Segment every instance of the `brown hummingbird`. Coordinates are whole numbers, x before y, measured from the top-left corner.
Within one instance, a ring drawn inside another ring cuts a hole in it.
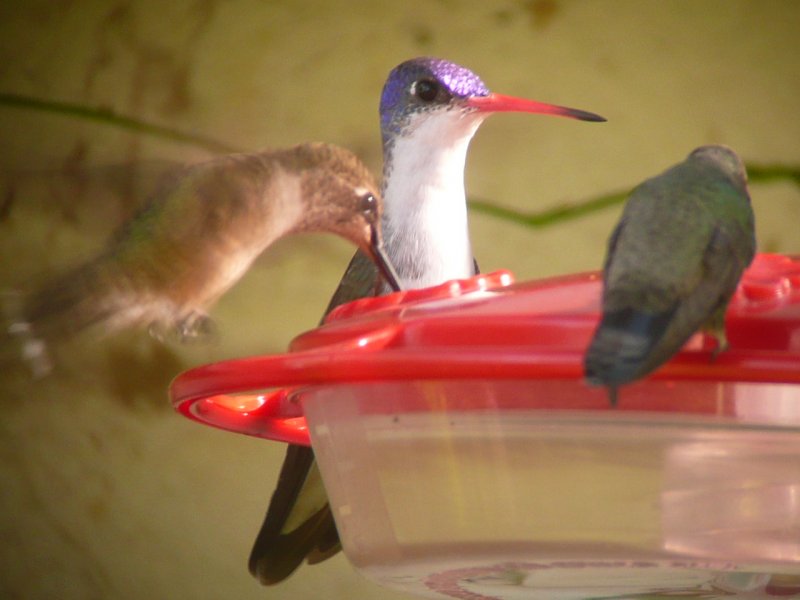
[[[91,326],[102,326],[106,332],[134,326],[146,326],[155,337],[173,336],[183,342],[214,335],[214,325],[206,311],[245,274],[255,259],[276,240],[291,233],[331,232],[352,241],[371,257],[392,289],[399,289],[398,278],[384,252],[380,226],[382,207],[378,185],[367,167],[349,150],[323,143],[308,143],[293,147],[248,154],[230,154],[185,167],[115,234],[100,255],[60,275],[21,299],[18,315],[4,336],[21,340],[23,357],[36,375],[45,375],[51,368],[46,346]]]

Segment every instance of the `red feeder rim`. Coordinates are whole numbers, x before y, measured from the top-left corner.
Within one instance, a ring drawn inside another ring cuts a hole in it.
[[[294,338],[288,353],[224,361],[188,370],[174,379],[169,392],[175,408],[187,417],[220,428],[274,440],[306,445],[310,442],[301,406],[292,393],[299,387],[418,380],[564,380],[576,382],[583,379],[583,355],[598,321],[601,288],[600,273],[588,273],[517,283],[507,270],[424,289],[404,291],[386,296],[359,300],[339,307],[329,315],[324,325]],[[760,253],[744,275],[725,318],[730,349],[710,362],[713,343],[698,334],[692,338],[680,353],[646,380],[800,384],[800,258]],[[580,409],[610,410],[604,393],[588,387]],[[621,402],[616,411],[653,410],[644,404]],[[692,413],[719,414],[719,406],[693,407]],[[577,408],[550,400],[547,409]]]

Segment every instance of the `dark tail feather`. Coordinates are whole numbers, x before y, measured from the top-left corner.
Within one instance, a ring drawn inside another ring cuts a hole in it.
[[[88,327],[106,319],[114,313],[108,303],[103,301],[103,279],[100,266],[93,262],[81,266],[51,280],[27,295],[19,293],[6,294],[4,299],[5,327],[3,347],[7,339],[17,346],[17,357],[26,362],[36,378],[47,375],[52,369],[49,347],[53,344],[66,339]]]
[[[93,261],[71,270],[48,282],[28,296],[25,302],[24,315],[37,335],[50,338],[71,336],[108,318],[114,311],[106,300],[106,282],[100,261]]]
[[[309,565],[317,564],[332,557],[338,553],[342,548],[337,528],[330,509],[330,505],[328,503],[326,517],[324,521],[318,528],[319,534],[314,548],[307,557],[307,561]]]
[[[288,532],[283,531],[314,462],[313,450],[304,446],[289,445],[282,469],[264,521],[255,541],[248,563],[250,572],[264,585],[276,584],[285,579],[308,557],[310,563],[316,563],[332,556],[340,549],[339,541],[330,507],[327,503],[296,528]]]
[[[48,374],[52,369],[52,361],[48,353],[46,343],[34,335],[30,323],[25,320],[23,309],[23,295],[17,291],[3,291],[0,300],[2,331],[0,335],[0,366],[4,367],[24,362],[36,379]]]
[[[604,314],[586,353],[584,365],[586,378],[589,383],[614,387],[628,383],[645,375],[656,368],[659,364],[653,364],[651,352],[662,337],[670,323],[674,314],[674,310],[656,314],[641,312],[631,308]]]

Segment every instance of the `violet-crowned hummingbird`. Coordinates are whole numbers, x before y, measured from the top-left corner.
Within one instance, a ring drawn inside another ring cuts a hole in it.
[[[523,112],[557,115],[588,121],[605,121],[602,117],[584,111],[491,93],[479,77],[469,70],[446,60],[424,57],[404,62],[391,71],[383,89],[380,105],[380,118],[384,157],[383,178],[384,209],[383,222],[386,251],[397,271],[403,288],[420,288],[474,275],[477,271],[470,246],[464,186],[464,166],[469,142],[484,119],[496,112]],[[311,448],[290,445],[266,516],[251,553],[248,568],[264,585],[277,583],[289,576],[306,558],[311,564],[328,558],[339,550],[339,539]],[[368,258],[359,251],[350,263],[328,309],[357,298],[386,292]]]
[[[213,323],[205,312],[246,273],[255,259],[276,240],[288,234],[307,232],[332,232],[354,242],[375,264],[392,289],[399,289],[398,278],[384,252],[381,231],[382,204],[377,184],[367,167],[350,151],[324,143],[309,143],[286,149],[224,156],[187,167],[116,233],[101,254],[41,286],[21,301],[20,314],[3,337],[7,343],[15,338],[22,344],[22,354],[36,375],[46,374],[51,367],[46,345],[93,325],[101,325],[106,333],[127,326],[145,325],[158,337],[170,335],[186,341],[213,333]]]

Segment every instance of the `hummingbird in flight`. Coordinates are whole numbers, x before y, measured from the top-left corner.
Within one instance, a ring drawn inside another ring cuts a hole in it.
[[[381,226],[382,202],[376,181],[366,166],[352,152],[330,144],[308,143],[294,147],[249,154],[232,154],[185,167],[118,231],[99,255],[44,284],[22,300],[18,318],[4,335],[21,341],[23,357],[37,376],[46,374],[52,368],[46,345],[92,326],[102,326],[106,333],[131,326],[146,326],[155,337],[175,336],[180,342],[201,339],[214,333],[214,325],[206,311],[242,277],[262,252],[284,235],[308,232],[332,232],[356,244],[375,264],[391,289],[399,290],[399,279],[384,250]]]
[[[616,403],[617,388],[648,374],[670,359],[699,328],[709,333],[718,341],[714,356],[727,348],[724,320],[726,309],[744,271],[753,259],[756,249],[753,212],[747,187],[747,175],[742,161],[731,149],[716,144],[695,149],[685,161],[646,181],[634,189],[609,240],[603,272],[602,317],[585,356],[585,374],[589,383],[608,386],[612,405]]]
[[[468,145],[483,120],[497,112],[522,112],[555,115],[587,121],[606,121],[603,117],[585,111],[492,93],[475,73],[466,68],[442,59],[423,57],[404,62],[391,71],[383,87],[379,108],[384,163],[382,188],[384,200],[383,227],[386,250],[405,290],[435,285],[451,279],[471,277],[478,272],[469,241],[464,180],[464,169]],[[250,572],[265,585],[278,583],[290,575],[305,559],[311,565],[334,555],[340,548],[338,534],[311,448],[290,445],[262,526],[255,541],[249,560]],[[327,312],[345,302],[389,291],[364,253],[357,251],[332,299]]]

